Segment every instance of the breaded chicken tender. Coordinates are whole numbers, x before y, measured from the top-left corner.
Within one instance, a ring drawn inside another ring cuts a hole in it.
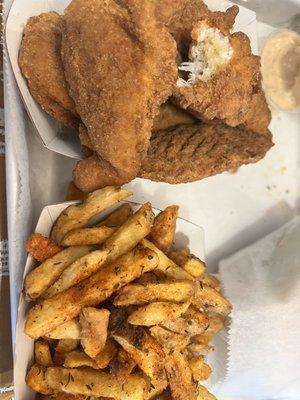
[[[195,24],[191,34],[192,41],[189,52],[189,61],[182,63],[179,68],[182,72],[182,76],[177,82],[174,92],[174,99],[176,103],[202,120],[220,120],[230,126],[243,126],[247,129],[260,133],[266,133],[271,119],[271,115],[261,85],[260,58],[252,54],[249,38],[242,32],[231,34],[221,18],[207,18]]]
[[[165,131],[161,131],[153,134],[147,157],[143,163],[139,176],[143,178],[174,184],[192,182],[198,180],[240,167],[244,164],[254,163],[263,158],[268,150],[273,146],[271,133],[260,134],[242,129],[229,127],[222,124],[210,125],[199,123],[198,124],[188,125]]]
[[[97,179],[92,185],[90,168],[95,162],[89,158],[79,162],[74,171],[74,183],[84,192],[109,185],[120,185],[136,177],[148,149],[154,117],[158,114],[160,105],[165,102],[170,95],[178,76],[176,61],[176,43],[165,27],[158,23],[154,15],[155,9],[155,2],[139,2],[135,0],[116,1],[112,0],[101,1],[95,0],[73,0],[65,11],[65,22],[63,31],[62,54],[66,78],[70,87],[70,93],[75,102],[77,110],[84,124],[101,167],[98,171]]]
[[[63,69],[61,58],[61,33],[63,20],[61,16],[54,12],[50,12],[29,18],[25,27],[19,55],[19,63],[22,73],[27,80],[30,92],[35,99],[47,113],[66,126],[78,126],[78,118],[73,101],[69,95]]]

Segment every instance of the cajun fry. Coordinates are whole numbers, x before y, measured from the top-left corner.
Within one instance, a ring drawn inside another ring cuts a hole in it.
[[[182,268],[191,275],[195,278],[199,278],[204,272],[206,268],[205,263],[203,262],[198,258],[193,255],[190,255],[187,260],[183,263]]]
[[[157,270],[172,279],[181,280],[194,280],[194,278],[188,273],[184,270],[178,266],[170,259],[160,250],[152,243],[148,240],[144,238],[141,242],[144,246],[148,247],[156,253],[159,259],[159,264],[158,262]]]
[[[212,370],[209,365],[205,363],[204,358],[203,356],[199,356],[197,357],[193,357],[188,360],[188,363],[190,368],[192,372],[193,378],[195,381],[199,381],[206,380],[208,379],[212,372]]]
[[[80,394],[88,396],[105,397],[113,397],[122,400],[143,400],[144,391],[146,387],[146,383],[144,379],[138,375],[130,375],[125,383],[123,387],[117,383],[111,374],[90,368],[77,369],[75,368],[70,368],[48,367],[45,374],[47,383],[52,390],[56,391],[60,391],[75,394]]]
[[[173,319],[179,317],[184,314],[189,306],[190,302],[180,304],[168,302],[154,302],[145,306],[139,307],[136,311],[132,312],[128,318],[128,322],[133,325],[137,325],[150,326],[157,325],[165,321]]]
[[[145,328],[131,326],[128,324],[124,323],[118,330],[112,333],[113,338],[116,340],[131,357],[146,375],[153,381],[155,386],[160,387],[164,386],[166,383],[166,377],[164,367],[164,363],[165,355],[162,348],[152,336],[146,332]]]
[[[189,281],[170,281],[168,282],[157,283],[135,284],[127,285],[119,291],[114,300],[114,305],[118,306],[141,305],[157,301],[185,302],[190,300],[194,294],[195,290],[195,286],[193,282]]]
[[[26,382],[29,387],[33,390],[39,393],[45,394],[45,395],[54,393],[53,392],[53,391],[47,384],[45,376],[46,368],[36,364],[34,364],[30,369],[27,374],[26,377]]]
[[[172,332],[162,327],[158,326],[154,326],[149,329],[151,334],[157,341],[165,350],[167,349],[172,351],[176,350],[175,349],[180,351],[184,349],[189,343],[190,337],[189,335]]]
[[[232,307],[229,301],[222,296],[219,292],[209,286],[205,285],[201,281],[197,288],[195,296],[192,303],[197,307],[207,309],[208,311],[217,313],[226,316],[231,312]]]
[[[114,341],[112,339],[108,339],[105,344],[104,348],[100,351],[94,359],[95,362],[98,367],[98,368],[103,369],[107,367],[116,355],[118,350],[116,345]]]
[[[84,351],[80,350],[73,350],[73,351],[66,353],[63,366],[68,368],[89,367],[96,369],[100,369],[99,368],[93,359],[88,356]]]
[[[69,206],[58,218],[54,225],[51,233],[51,237],[54,242],[60,244],[65,235],[70,231],[77,228],[80,228],[87,224],[90,219],[95,215],[100,213],[114,204],[130,196],[132,194],[128,190],[116,187],[106,187],[89,194],[82,204]]]
[[[127,379],[136,365],[136,363],[126,351],[122,348],[120,348],[117,355],[110,363],[110,370],[112,374],[116,379],[121,386]]]
[[[123,225],[132,214],[133,213],[131,205],[127,203],[125,203],[119,207],[111,213],[103,220],[98,223],[99,224],[94,225],[98,227],[104,226],[114,228],[121,227],[119,226]]]
[[[188,247],[184,247],[186,248],[176,249],[169,252],[168,256],[173,262],[179,266],[183,266],[183,264],[187,261],[190,256],[190,251]]]
[[[93,248],[89,246],[77,246],[65,249],[45,261],[40,265],[34,269],[26,276],[25,281],[25,292],[28,297],[32,299],[35,299],[39,297],[56,281],[63,271],[77,259],[90,252]]]
[[[35,362],[40,365],[44,367],[50,366],[53,365],[52,359],[50,351],[49,343],[46,343],[48,342],[41,340],[37,340],[39,341],[36,341],[34,346],[35,358]]]
[[[175,234],[176,228],[176,222],[178,214],[179,207],[175,205],[168,207],[156,216],[154,223],[149,236],[149,240],[155,244],[157,248],[167,254],[173,242]]]
[[[199,279],[202,283],[211,287],[219,292],[221,291],[221,286],[220,282],[216,277],[212,275],[207,272],[204,272]]]
[[[158,259],[155,253],[141,245],[139,245],[130,252],[121,257],[114,262],[102,268],[96,273],[81,283],[59,294],[36,305],[29,311],[25,325],[25,331],[31,338],[38,338],[45,335],[63,323],[77,317],[83,306],[93,306],[110,297],[112,293],[129,283],[140,276],[145,272],[153,270],[158,265]]]
[[[61,242],[61,246],[67,246],[90,245],[99,245],[105,242],[115,231],[116,229],[103,226],[100,227],[82,228],[75,229],[70,231],[66,234]]]
[[[81,310],[79,320],[81,327],[81,344],[85,352],[89,357],[93,358],[102,351],[105,345],[107,337],[107,331],[110,312],[105,309],[98,309],[91,307],[86,307]]]
[[[60,325],[53,330],[46,334],[45,337],[51,339],[80,339],[81,337],[81,328],[78,320],[77,319],[73,319],[71,320],[66,322]]]
[[[58,293],[62,292],[86,278],[87,278],[98,270],[104,265],[115,260],[115,259],[128,252],[138,244],[142,238],[146,236],[150,231],[154,216],[150,203],[146,203],[109,238],[103,245],[101,250],[97,250],[77,260],[67,268],[63,272],[60,277],[47,291],[43,297],[47,298],[51,297]]]
[[[60,339],[57,344],[55,348],[55,353],[53,359],[54,364],[57,365],[62,365],[64,362],[66,354],[74,350],[78,347],[79,343],[79,340],[73,339]]]

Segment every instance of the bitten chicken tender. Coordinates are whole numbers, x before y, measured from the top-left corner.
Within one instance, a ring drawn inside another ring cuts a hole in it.
[[[261,86],[260,57],[252,54],[249,38],[242,32],[231,34],[227,27],[222,25],[222,19],[214,18],[207,18],[196,23],[191,34],[192,42],[190,46],[188,61],[181,64],[179,68],[182,72],[181,78],[178,79],[174,92],[174,100],[183,108],[203,120],[220,120],[230,126],[243,126],[247,129],[260,133],[266,133],[271,119],[271,115]]]
[[[70,92],[82,121],[87,128],[90,139],[101,167],[91,178],[91,169],[95,160],[88,158],[78,163],[74,173],[74,181],[77,187],[85,192],[112,184],[122,184],[136,177],[143,159],[147,152],[154,118],[159,111],[159,107],[170,96],[178,75],[176,60],[176,43],[165,27],[158,23],[154,15],[155,9],[155,2],[137,2],[133,0],[120,1],[108,0],[104,2],[95,0],[73,0],[65,11],[65,20],[62,43],[62,57]]]
[[[61,58],[61,35],[63,20],[61,16],[54,12],[50,12],[29,18],[25,27],[19,55],[19,63],[22,73],[27,80],[30,92],[35,99],[41,106],[43,110],[63,124],[69,126],[77,126],[79,122],[74,103],[68,93],[67,86],[64,74]]]
[[[263,158],[268,150],[273,146],[271,133],[261,134],[241,129],[229,127],[221,124],[213,125],[208,125],[199,123],[191,125],[179,127],[169,131],[162,131],[152,136],[150,146],[147,157],[144,161],[139,174],[140,177],[174,184],[190,182],[198,180],[240,167],[244,164],[254,163]]]

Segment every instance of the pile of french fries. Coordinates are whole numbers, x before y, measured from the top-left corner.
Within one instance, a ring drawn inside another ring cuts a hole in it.
[[[40,261],[46,255],[40,264],[28,274],[25,280],[25,291],[27,300],[36,302],[28,313],[24,331],[35,340],[35,362],[27,374],[26,380],[28,385],[45,399],[51,397],[59,400],[107,397],[122,400],[149,400],[155,398],[181,400],[205,400],[216,399],[202,384],[212,373],[210,366],[205,362],[205,355],[214,348],[211,344],[212,336],[223,328],[225,319],[231,309],[231,304],[222,296],[219,281],[207,272],[204,263],[190,253],[187,248],[173,249],[178,206],[170,206],[155,217],[150,203],[143,204],[134,214],[129,203],[124,203],[95,225],[88,225],[92,218],[131,195],[125,188],[107,187],[89,195],[82,204],[72,205],[65,209],[54,224],[50,239],[35,234],[28,240],[27,248],[33,257],[37,254]],[[49,252],[54,254],[48,259]],[[39,253],[39,241],[42,249]]]

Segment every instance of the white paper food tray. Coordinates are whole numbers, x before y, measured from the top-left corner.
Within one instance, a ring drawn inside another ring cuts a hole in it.
[[[20,296],[16,334],[16,341],[14,363],[14,386],[15,400],[30,400],[34,398],[34,394],[27,386],[25,382],[26,373],[32,364],[34,359],[34,341],[24,333],[24,327],[26,315],[32,304],[25,301],[24,292]],[[177,248],[188,245],[192,253],[204,260],[205,255],[204,242],[204,232],[202,228],[195,224],[178,217],[175,241],[175,245]],[[208,384],[212,386],[225,376],[227,353],[226,335],[224,332],[222,335],[218,335],[214,341],[215,351],[210,354],[209,358],[209,362],[213,370],[213,374]],[[76,204],[76,202],[67,202],[45,207],[42,212],[38,221],[35,231],[49,237],[54,222],[63,210],[68,206],[72,204]],[[36,265],[35,260],[30,256],[28,256],[24,272],[23,280],[29,271],[33,269]],[[114,209],[114,206],[105,212],[101,213],[101,218]],[[134,211],[141,206],[136,203],[132,203]],[[156,215],[160,210],[154,209]],[[97,223],[97,217],[92,220]]]
[[[81,148],[78,136],[73,132],[68,132],[67,128],[63,129],[55,120],[42,110],[38,103],[33,99],[28,88],[26,80],[22,75],[18,63],[18,55],[24,27],[29,17],[38,15],[44,12],[55,11],[62,14],[65,8],[70,2],[70,0],[25,0],[15,0],[11,8],[7,21],[5,34],[9,57],[22,98],[29,115],[45,147],[60,154],[78,159],[82,158]],[[256,38],[256,28],[255,13],[240,6],[240,11],[235,26],[235,30],[242,30],[249,36],[254,51],[257,51]],[[221,0],[208,0],[207,3],[212,9],[226,9],[231,4],[227,1]]]

